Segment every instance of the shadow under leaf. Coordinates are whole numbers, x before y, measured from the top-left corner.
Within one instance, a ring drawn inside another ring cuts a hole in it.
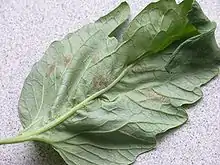
[[[40,165],[66,165],[66,164],[59,154],[53,149],[51,145],[44,143],[38,142],[34,142],[35,149],[38,154],[39,154],[42,159],[42,161],[45,163]]]

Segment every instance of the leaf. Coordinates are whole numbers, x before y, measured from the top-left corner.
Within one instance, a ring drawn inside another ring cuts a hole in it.
[[[178,5],[177,5],[175,0],[160,0],[159,2],[155,2],[150,4],[135,17],[129,25],[128,29],[127,30],[124,34],[124,39],[126,40],[133,35],[139,29],[144,26],[148,28],[146,32],[150,36],[154,36],[159,33],[165,33],[173,40],[167,43],[167,44],[181,38],[182,37],[186,37],[192,35],[196,33],[196,29],[194,28],[192,24],[189,24],[189,20],[187,19],[187,15],[192,6],[192,4],[193,0],[188,0],[182,1],[182,3]]]
[[[186,67],[186,65],[192,65],[196,66],[201,65],[198,67],[206,67],[211,65],[215,65],[219,63],[219,57],[220,52],[217,45],[214,34],[216,28],[216,24],[214,22],[210,22],[208,19],[201,10],[200,5],[196,2],[192,5],[192,9],[189,13],[188,15],[189,19],[193,25],[195,25],[200,33],[200,34],[197,35],[186,40],[181,44],[179,46],[175,51],[172,58],[169,62],[166,67],[168,71],[175,69],[179,69],[177,68],[182,66]]]
[[[86,26],[72,34],[67,35],[63,40],[54,42],[49,48],[43,57],[33,68],[26,80],[20,98],[19,105],[21,121],[25,129],[17,137],[0,141],[0,144],[16,143],[31,140],[39,141],[51,144],[56,151],[60,154],[67,164],[72,165],[110,165],[124,165],[133,163],[138,155],[144,152],[152,150],[156,145],[156,136],[181,125],[187,121],[187,114],[183,105],[196,103],[203,96],[200,86],[206,83],[218,74],[219,50],[214,37],[215,24],[209,21],[207,17],[203,14],[198,4],[192,0],[185,0],[179,4],[172,0],[161,0],[150,4],[129,23],[128,27],[122,28],[129,15],[129,6],[125,2],[111,12],[94,23]],[[123,36],[122,41],[118,41],[115,37],[119,28]]]
[[[19,100],[20,117],[24,127],[30,127],[30,125],[40,123],[39,127],[45,124],[43,121],[47,121],[60,115],[69,110],[75,100],[74,95],[75,95],[74,91],[78,88],[79,83],[83,81],[82,76],[89,65],[91,65],[108,53],[115,49],[117,47],[118,41],[114,38],[108,38],[112,31],[123,23],[128,18],[129,12],[129,8],[128,4],[124,2],[116,9],[92,24],[87,25],[72,34],[68,34],[62,41],[56,41],[52,43],[41,60],[35,64],[29,76],[28,76],[21,94],[20,101]],[[54,113],[58,111],[55,115]]]

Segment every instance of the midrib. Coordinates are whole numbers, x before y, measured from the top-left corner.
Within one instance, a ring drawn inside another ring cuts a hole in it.
[[[58,118],[47,124],[43,127],[35,131],[31,132],[25,132],[22,134],[16,137],[3,140],[0,140],[0,145],[3,144],[16,143],[33,140],[44,141],[46,140],[37,137],[37,135],[41,134],[57,126],[72,116],[78,110],[89,104],[89,102],[95,99],[109,90],[113,87],[125,76],[129,69],[133,67],[134,64],[129,64],[131,65],[127,66],[115,80],[105,88],[95,93],[80,103],[78,104],[69,111],[64,114]]]

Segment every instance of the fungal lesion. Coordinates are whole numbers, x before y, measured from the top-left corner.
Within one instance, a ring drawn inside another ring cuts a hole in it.
[[[70,64],[72,60],[72,56],[70,55],[66,55],[66,57],[65,55],[63,59],[64,61],[64,66],[66,67]]]
[[[92,85],[94,89],[99,90],[100,90],[108,86],[111,82],[110,77],[108,77],[100,74],[95,76],[94,75],[92,82],[93,85]]]
[[[50,64],[49,66],[48,64],[47,74],[46,72],[46,77],[50,77],[54,72],[55,70],[55,66],[56,68],[55,64]]]
[[[168,98],[162,95],[161,95],[153,90],[154,89],[142,89],[141,92],[145,96],[146,100],[152,100],[164,102],[167,102]]]

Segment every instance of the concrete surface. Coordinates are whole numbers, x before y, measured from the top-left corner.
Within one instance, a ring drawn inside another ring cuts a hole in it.
[[[0,96],[0,138],[16,135],[21,127],[18,117],[17,108],[18,100],[22,85],[33,64],[38,60],[51,42],[55,40],[60,39],[66,34],[75,30],[83,25],[95,20],[119,4],[122,0],[26,0],[0,0]],[[195,107],[188,110],[189,116],[189,120],[184,126],[177,130],[171,132],[159,141],[157,148],[153,151],[142,155],[137,159],[136,165],[220,165],[220,76],[203,88],[204,94],[204,99]],[[62,160],[47,146],[41,145],[34,143],[19,144],[0,146],[0,165],[59,165],[63,164]],[[216,21],[219,26],[217,30],[217,35],[218,43],[220,43],[220,0],[199,0],[205,12],[211,19]],[[134,15],[147,4],[151,0],[127,0],[131,6]]]

